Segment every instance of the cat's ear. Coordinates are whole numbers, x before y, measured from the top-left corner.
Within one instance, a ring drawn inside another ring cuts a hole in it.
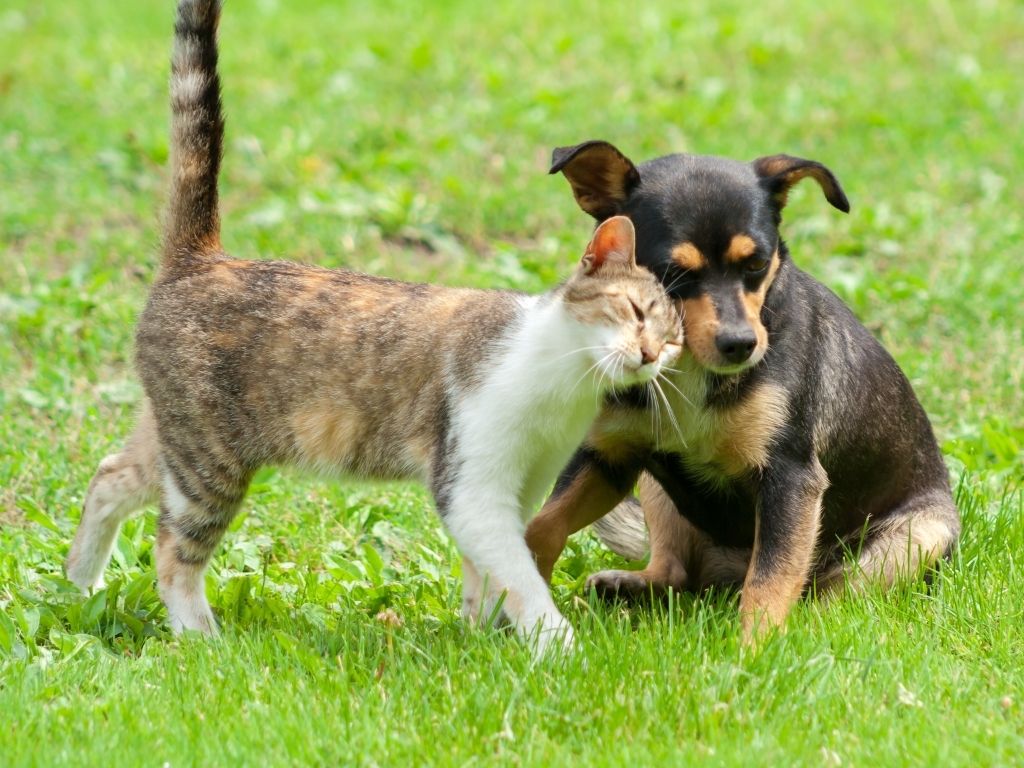
[[[624,216],[615,216],[606,220],[598,226],[588,247],[581,261],[581,267],[586,274],[593,274],[607,265],[612,264],[635,266],[635,229],[630,219]]]

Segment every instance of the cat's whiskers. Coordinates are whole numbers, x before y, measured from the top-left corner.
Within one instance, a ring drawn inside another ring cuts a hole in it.
[[[664,372],[688,376],[701,376],[703,372],[697,371],[689,371],[678,369],[663,365],[661,369]]]
[[[606,367],[606,372],[608,380],[608,394],[614,402],[618,403],[617,387],[618,389],[619,379],[617,375],[619,358],[617,353]]]
[[[686,403],[688,405],[692,407],[694,403],[687,396],[676,384],[672,382],[670,378],[663,376],[659,374],[659,378],[676,392]]]
[[[615,390],[616,380],[611,374],[614,365],[617,360],[618,350],[613,350],[609,356],[612,357],[612,362],[607,366],[602,367],[599,383],[599,390],[608,394],[616,403],[618,399]],[[605,386],[604,381],[606,377],[609,379],[607,387]]]
[[[646,382],[644,388],[648,395],[652,408],[651,412],[652,418],[652,428],[654,436],[654,441],[656,449],[660,446],[662,426],[661,413],[661,403],[657,396],[653,386],[653,380]]]
[[[583,381],[595,368],[599,368],[610,357],[616,353],[614,349],[606,354],[592,365],[579,377],[569,392],[568,398],[571,398],[575,391]],[[603,374],[603,366],[601,369],[601,375],[596,388],[599,397],[603,390],[602,384]]]
[[[657,378],[650,380],[657,392],[664,401],[665,409],[672,426],[684,447],[687,444],[684,435],[668,399],[657,380]]]
[[[670,294],[671,290],[677,286],[681,282],[692,269],[685,269],[670,282],[665,288],[665,292]]]
[[[555,358],[553,358],[548,362],[554,363],[572,355],[594,350],[604,349],[604,345],[591,346],[583,347],[569,351]]]
[[[620,397],[622,389],[624,385],[625,369],[629,360],[628,356],[621,352],[616,360],[616,365],[614,371],[615,383],[615,396],[617,402],[621,402]]]

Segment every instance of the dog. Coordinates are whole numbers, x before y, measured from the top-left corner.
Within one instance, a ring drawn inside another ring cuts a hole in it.
[[[813,178],[832,207],[848,213],[850,204],[837,178],[822,163],[781,154],[746,162],[683,153],[661,157],[637,166],[609,142],[592,141],[554,150],[550,173],[564,173],[581,208],[600,222],[615,214],[629,216],[637,231],[637,260],[658,276],[682,310],[686,350],[662,394],[634,389],[607,401],[584,443],[560,476],[551,497],[528,528],[527,541],[547,579],[569,535],[614,510],[598,530],[608,543],[634,558],[643,554],[641,514],[650,533],[650,561],[642,571],[605,571],[592,576],[588,584],[602,592],[635,594],[669,589],[700,591],[713,586],[741,586],[739,608],[744,639],[749,642],[783,623],[794,602],[810,589],[827,598],[848,586],[857,591],[876,581],[888,586],[933,567],[954,548],[961,528],[946,469],[927,416],[895,361],[833,292],[794,265],[779,229],[789,190],[802,179]],[[639,503],[623,500],[638,485]]]

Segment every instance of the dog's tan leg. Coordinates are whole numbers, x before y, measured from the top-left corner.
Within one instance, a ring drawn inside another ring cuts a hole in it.
[[[833,564],[817,577],[815,586],[818,596],[826,600],[841,594],[847,588],[856,593],[862,592],[872,584],[888,587],[901,580],[916,578],[933,566],[955,546],[960,528],[958,513],[946,494],[935,493],[916,499],[867,529],[855,561]]]
[[[563,550],[570,535],[582,529],[610,511],[629,491],[635,481],[636,472],[625,472],[613,482],[597,463],[584,457],[580,464],[572,469],[569,477],[564,476],[552,496],[529,524],[526,531],[526,540],[537,561],[538,569],[545,580],[550,581],[555,563]]]
[[[102,586],[102,574],[110,558],[122,523],[142,507],[157,500],[159,495],[159,483],[157,471],[158,444],[155,424],[147,401],[143,406],[137,426],[121,452],[108,456],[101,461],[87,491],[79,524],[65,563],[65,569],[69,579],[85,591]]]
[[[639,482],[639,496],[649,533],[650,543],[650,558],[647,566],[641,571],[609,570],[598,572],[588,579],[587,586],[602,593],[629,594],[636,595],[652,590],[657,593],[672,589],[680,592],[688,586],[687,570],[683,563],[691,553],[698,532],[679,513],[675,505],[655,479],[647,473],[643,473]]]
[[[771,629],[782,625],[792,606],[800,597],[808,580],[816,545],[823,496],[828,484],[826,474],[815,458],[811,463],[803,466],[793,466],[780,461],[765,471],[757,512],[754,544],[749,569],[742,589],[740,612],[744,641],[750,643]]]

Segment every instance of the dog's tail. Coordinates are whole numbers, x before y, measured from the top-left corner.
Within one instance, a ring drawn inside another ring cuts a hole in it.
[[[221,8],[221,0],[180,0],[177,10],[170,86],[171,102],[171,190],[164,228],[162,267],[165,274],[171,275],[185,271],[197,263],[217,257],[221,250],[217,187],[224,127],[217,62],[216,32]]]
[[[649,541],[643,511],[638,499],[631,497],[618,504],[613,510],[594,523],[592,528],[605,545],[614,552],[628,559],[635,560],[642,560],[649,552]]]

